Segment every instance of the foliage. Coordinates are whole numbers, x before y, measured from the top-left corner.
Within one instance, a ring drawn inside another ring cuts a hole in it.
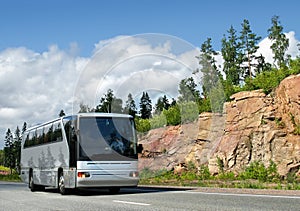
[[[4,151],[5,150],[0,150],[0,169],[1,171],[1,166],[3,166],[5,162]]]
[[[155,112],[156,114],[160,114],[164,109],[167,110],[168,110],[171,105],[169,102],[169,101],[166,95],[162,96],[164,97],[159,97],[156,104],[155,105]]]
[[[200,72],[202,73],[202,84],[203,94],[205,98],[208,97],[208,93],[210,93],[211,89],[215,87],[221,76],[221,75],[217,68],[216,63],[214,56],[216,56],[217,52],[213,50],[211,43],[211,38],[207,38],[207,39],[201,46],[201,53],[200,55],[196,57],[199,61],[200,69],[197,69],[195,73],[193,74]]]
[[[242,24],[242,29],[240,39],[242,62],[247,64],[243,67],[242,77],[245,78],[249,77],[251,80],[252,76],[252,67],[256,67],[255,66],[254,60],[256,59],[255,53],[256,54],[257,49],[259,48],[257,44],[261,37],[252,32],[248,19],[247,21],[245,18]]]
[[[140,102],[140,110],[141,118],[144,119],[149,119],[151,117],[152,107],[151,100],[147,92],[143,92]]]
[[[273,16],[271,22],[273,23],[272,24],[271,28],[268,29],[268,33],[269,33],[268,37],[272,42],[271,48],[273,53],[274,53],[274,62],[277,62],[277,64],[279,68],[284,66],[287,64],[287,60],[285,58],[285,53],[289,46],[289,40],[285,35],[283,32],[283,27],[280,25],[279,16]]]
[[[178,89],[180,96],[178,97],[178,101],[181,102],[187,102],[192,101],[196,102],[200,97],[200,95],[199,90],[196,89],[197,85],[194,80],[193,77],[192,77],[185,79],[181,80],[180,84],[179,85],[179,91]]]
[[[96,107],[95,112],[114,113],[122,113],[122,99],[116,98],[114,95],[113,90],[109,89],[108,88],[106,95],[105,93],[103,97],[101,97],[100,102]]]
[[[232,25],[228,31],[228,37],[224,36],[222,40],[222,48],[221,50],[224,61],[224,66],[223,70],[226,75],[226,80],[227,80],[233,84],[231,85],[239,85],[241,77],[241,73],[242,71],[240,67],[241,61],[240,46],[238,42],[238,38],[236,34],[236,30],[235,30]]]
[[[167,121],[167,125],[179,125],[181,123],[181,119],[180,108],[178,104],[174,105],[176,106],[172,106],[167,110],[163,110],[163,115],[165,115]]]
[[[198,172],[199,174],[199,179],[202,180],[206,180],[211,178],[211,173],[210,175],[209,169],[207,165],[201,165],[199,168]]]
[[[66,115],[64,111],[65,110],[61,110],[59,114],[59,117],[62,117]]]
[[[137,112],[137,110],[136,105],[131,93],[129,93],[128,96],[125,107],[123,112],[126,114],[128,114],[134,117],[136,116]]]
[[[180,106],[181,123],[186,123],[191,122],[197,119],[199,114],[198,106],[197,103],[190,101],[191,102],[186,102],[178,104],[179,108]]]
[[[276,164],[272,161],[270,161],[270,164],[268,168],[266,168],[262,162],[256,161],[254,162],[252,162],[249,167],[247,167],[243,173],[238,176],[242,179],[254,179],[258,180],[262,182],[270,181],[274,180],[279,179],[279,176],[277,172],[277,168]]]
[[[137,117],[135,118],[136,130],[139,132],[143,133],[149,131],[151,129],[151,125],[149,119],[143,119],[139,117]]]
[[[164,113],[160,113],[159,115],[155,115],[148,121],[150,121],[151,129],[158,128],[162,127],[167,125],[167,121],[166,117]]]

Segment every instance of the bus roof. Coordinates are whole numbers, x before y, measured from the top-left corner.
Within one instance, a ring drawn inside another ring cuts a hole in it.
[[[72,117],[109,117],[128,118],[132,118],[132,116],[127,114],[111,113],[105,113],[95,112],[93,113],[79,113],[71,115],[67,115],[59,118],[53,119],[49,121],[42,123],[37,124],[26,129],[26,131],[32,130],[48,124],[51,123],[58,121],[62,119],[64,119]]]

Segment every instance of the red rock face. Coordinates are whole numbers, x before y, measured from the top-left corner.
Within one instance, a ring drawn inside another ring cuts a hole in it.
[[[232,101],[224,104],[224,112],[222,115],[218,114],[204,113],[200,114],[197,122],[187,124],[180,126],[172,126],[152,130],[146,135],[140,137],[140,141],[144,146],[144,153],[140,160],[140,169],[147,167],[151,169],[172,169],[190,161],[194,162],[198,166],[204,164],[208,166],[212,174],[217,174],[219,170],[217,159],[221,159],[224,164],[224,170],[237,173],[243,170],[245,166],[254,161],[262,161],[267,167],[272,159],[277,165],[278,171],[281,175],[285,175],[291,171],[300,173],[300,135],[295,134],[295,129],[300,123],[300,75],[295,76],[291,76],[282,81],[280,85],[275,92],[267,96],[260,90],[246,92],[242,92],[235,94],[231,97]]]

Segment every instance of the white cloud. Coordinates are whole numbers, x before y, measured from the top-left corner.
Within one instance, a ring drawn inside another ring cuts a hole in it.
[[[262,54],[265,58],[265,61],[271,63],[269,64],[273,64],[273,57],[274,55],[270,47],[272,44],[271,40],[267,37],[266,37],[258,44],[259,48],[257,52],[258,55]],[[296,56],[299,56],[299,52],[297,44],[299,43],[299,39],[298,41],[295,36],[295,32],[291,31],[292,32],[285,33],[286,36],[289,40],[289,47],[285,54],[287,54],[291,55],[291,58],[296,58]]]
[[[18,48],[8,48],[0,53],[0,127],[1,137],[5,137],[5,132],[9,127],[13,132],[18,124],[20,128],[25,121],[30,125],[47,121],[58,116],[60,110],[64,109],[66,113],[78,112],[80,101],[93,106],[99,103],[99,98],[109,88],[113,89],[116,96],[121,97],[126,101],[127,95],[131,92],[139,101],[139,95],[144,91],[148,91],[154,95],[165,95],[176,98],[179,80],[191,75],[197,64],[195,57],[199,53],[195,49],[177,38],[164,35],[150,35],[123,36],[101,41],[95,45],[94,54],[91,58],[77,57],[78,47],[76,43],[70,44],[70,50],[64,51],[53,45],[46,52],[38,53],[22,47]],[[0,149],[5,144],[1,140]]]

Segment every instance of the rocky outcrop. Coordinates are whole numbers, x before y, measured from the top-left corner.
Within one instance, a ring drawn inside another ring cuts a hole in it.
[[[291,76],[282,81],[280,85],[272,95],[265,95],[262,90],[243,92],[238,93],[231,96],[231,102],[225,103],[223,114],[202,113],[195,122],[179,126],[173,126],[151,130],[149,133],[140,137],[140,141],[144,146],[144,151],[140,160],[140,168],[147,167],[153,169],[176,169],[176,166],[183,166],[191,161],[197,165],[207,164],[212,174],[218,174],[220,167],[220,162],[223,162],[223,170],[237,173],[241,171],[253,161],[262,161],[267,167],[271,160],[277,164],[279,174],[285,175],[289,172],[295,172],[300,175],[300,137],[299,133],[300,123],[300,75],[295,76]]]

